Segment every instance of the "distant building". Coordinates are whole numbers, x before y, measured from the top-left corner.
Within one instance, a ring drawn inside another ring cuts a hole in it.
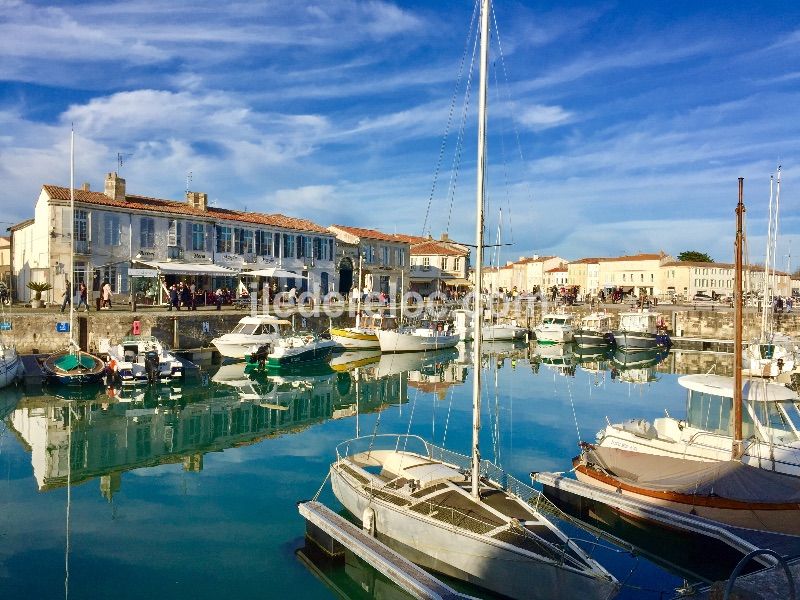
[[[502,267],[484,269],[484,288],[497,291],[501,290],[511,290],[515,288],[521,293],[530,293],[541,289],[547,285],[547,272],[566,263],[566,259],[556,256],[541,256],[535,255],[531,257],[520,257],[517,261],[508,263]]]
[[[8,287],[10,285],[11,263],[11,241],[10,236],[0,236],[0,281]]]
[[[128,194],[125,180],[114,173],[106,175],[104,192],[91,191],[88,184],[74,191],[75,213],[70,224],[70,189],[44,184],[34,210],[34,218],[11,227],[13,255],[11,260],[17,298],[25,302],[31,295],[25,284],[31,281],[45,281],[54,286],[50,299],[61,297],[70,265],[70,253],[74,250],[74,282],[84,281],[96,295],[105,279],[109,282],[114,293],[128,295],[131,291],[130,267],[158,272],[158,283],[151,280],[144,284],[154,301],[164,300],[165,286],[180,280],[194,281],[199,289],[213,290],[218,287],[241,288],[240,276],[250,271],[273,266],[298,274],[297,278],[282,279],[273,283],[308,291],[319,298],[334,288],[335,236],[322,227],[308,220],[281,215],[239,211],[209,206],[206,193],[188,192],[185,201],[166,200]]]
[[[672,261],[662,265],[661,272],[663,281],[661,287],[667,295],[681,295],[686,299],[691,299],[697,294],[729,296],[733,294],[735,277],[735,265],[726,263],[677,261]],[[761,293],[764,282],[764,266],[744,266],[743,281],[744,292]],[[776,271],[772,295],[789,296],[792,291],[792,280],[788,273]]]
[[[409,242],[394,234],[387,234],[377,230],[339,225],[331,225],[327,230],[337,238],[336,266],[338,274],[338,292],[345,296],[349,295],[353,287],[362,292],[366,289],[370,293],[383,293],[393,300],[397,298],[397,294],[408,289],[410,284]]]
[[[662,252],[658,253],[643,253],[610,258],[598,259],[598,284],[604,290],[620,289],[624,294],[633,294],[637,296],[650,295],[656,295],[662,293],[660,285],[661,265],[674,261],[672,257]]]
[[[472,284],[468,277],[470,266],[470,252],[469,247],[449,239],[448,234],[443,234],[438,241],[430,237],[421,237],[400,235],[411,243],[411,290],[426,296],[436,291],[444,291],[448,288],[466,290],[471,288]]]

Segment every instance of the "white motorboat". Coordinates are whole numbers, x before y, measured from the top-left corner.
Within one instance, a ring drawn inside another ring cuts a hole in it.
[[[291,323],[287,320],[267,314],[263,315],[247,316],[242,318],[232,331],[210,341],[217,349],[222,356],[231,358],[242,359],[248,354],[253,352],[255,348],[270,344],[284,336],[291,329]]]
[[[405,326],[395,330],[381,330],[377,331],[381,352],[416,352],[454,347],[461,339],[458,334],[452,332],[448,323],[432,321],[424,322],[419,326]]]
[[[574,328],[572,315],[564,313],[547,313],[543,315],[542,322],[534,328],[534,333],[537,341],[547,343],[563,343],[572,341]]]
[[[613,597],[619,590],[619,582],[540,512],[537,502],[547,502],[540,493],[523,484],[492,463],[481,460],[479,448],[481,404],[482,334],[477,315],[482,315],[482,297],[475,295],[472,408],[473,424],[471,456],[467,457],[431,445],[412,435],[376,435],[351,439],[339,445],[329,472],[333,491],[345,508],[362,522],[363,529],[414,562],[510,598],[543,599],[557,595],[564,598],[601,599]],[[476,281],[481,281],[484,244],[483,217],[485,198],[485,140],[488,56],[489,0],[481,0],[481,42],[476,211]],[[430,326],[423,335],[378,332],[382,350],[425,350],[416,345],[420,339],[437,337]],[[442,331],[440,335],[454,345],[461,336]],[[413,341],[413,348],[402,343],[407,340]]]
[[[100,353],[108,356],[107,363],[120,379],[122,385],[132,385],[162,382],[169,382],[183,377],[183,363],[165,347],[163,343],[153,336],[127,336],[118,344],[111,344],[108,339],[101,339],[98,345]]]
[[[22,363],[14,347],[1,341],[0,344],[0,389],[14,383],[22,377]]]

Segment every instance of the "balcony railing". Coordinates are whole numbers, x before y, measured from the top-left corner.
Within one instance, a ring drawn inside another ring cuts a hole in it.
[[[177,246],[167,246],[167,255],[168,259],[182,259],[184,256],[184,248]]]
[[[85,254],[87,255],[91,253],[91,246],[89,240],[74,240],[74,252],[77,254]]]

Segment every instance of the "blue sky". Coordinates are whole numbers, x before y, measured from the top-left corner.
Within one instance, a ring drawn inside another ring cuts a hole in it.
[[[472,0],[271,2],[241,1],[149,2],[141,0],[56,3],[0,0],[0,200],[7,223],[29,218],[42,183],[69,185],[69,123],[76,131],[76,184],[86,181],[101,190],[105,172],[117,169],[117,153],[125,154],[121,171],[130,193],[180,199],[191,171],[193,191],[204,191],[217,206],[303,216],[321,224],[340,223],[415,234],[427,230],[467,241],[474,239],[475,89],[470,96],[459,159],[454,161],[462,118],[466,71],[457,87],[462,54],[470,63]],[[500,206],[503,210],[503,260],[536,253],[575,258],[662,250],[674,254],[686,249],[706,251],[719,261],[730,261],[738,176],[744,176],[750,260],[763,260],[770,173],[783,164],[779,256],[788,255],[791,241],[800,258],[800,224],[798,220],[800,99],[800,5],[794,2],[520,2],[497,0],[490,110],[488,235],[494,240]],[[453,96],[456,102],[449,131],[447,125]]]

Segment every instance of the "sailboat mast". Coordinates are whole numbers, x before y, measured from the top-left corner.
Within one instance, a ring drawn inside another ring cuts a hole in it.
[[[739,177],[738,201],[736,212],[737,219],[735,243],[735,288],[734,293],[735,303],[734,326],[734,346],[733,350],[734,362],[733,415],[734,421],[734,433],[732,449],[732,459],[739,459],[743,453],[742,438],[742,335],[743,313],[742,271],[743,218],[745,211],[743,200],[743,178]]]
[[[481,23],[479,103],[478,112],[477,173],[476,212],[476,254],[474,308],[473,317],[473,428],[472,455],[472,480],[471,493],[474,498],[479,499],[480,465],[479,435],[480,431],[481,385],[481,342],[482,334],[481,325],[483,313],[482,288],[482,267],[484,244],[484,217],[486,146],[488,53],[489,45],[488,33],[490,0],[481,0]]]
[[[70,142],[70,237],[69,241],[70,245],[70,250],[69,273],[67,279],[70,297],[67,298],[70,307],[69,318],[70,352],[72,352],[75,346],[74,334],[73,330],[74,312],[73,302],[74,294],[73,282],[74,272],[74,256],[75,234],[74,184],[74,130],[72,128]]]

